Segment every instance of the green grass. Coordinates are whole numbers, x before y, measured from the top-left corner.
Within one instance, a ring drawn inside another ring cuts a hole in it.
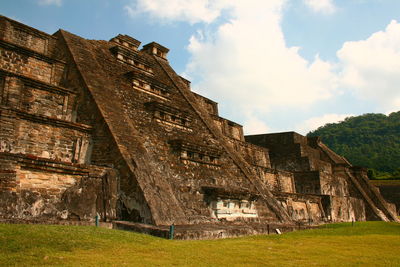
[[[326,225],[318,229],[287,233],[282,235],[256,236],[229,239],[194,241],[167,240],[136,233],[85,226],[12,225],[0,223],[0,266],[7,266],[266,266],[400,266],[400,224],[396,223],[372,222],[357,222],[353,228],[350,223]]]

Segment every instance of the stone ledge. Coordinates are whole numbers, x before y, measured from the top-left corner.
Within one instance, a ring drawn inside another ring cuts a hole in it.
[[[170,86],[166,84],[151,76],[145,75],[139,72],[132,70],[127,72],[123,75],[131,82],[133,79],[137,79],[142,80],[163,90],[168,93],[171,93],[173,90],[174,89]]]
[[[209,156],[220,157],[223,152],[221,149],[211,146],[207,146],[189,141],[181,139],[174,139],[169,141],[168,140],[169,145],[174,149],[177,151],[180,151],[185,150],[198,153],[202,153]]]
[[[246,190],[242,188],[238,188],[230,190],[226,189],[222,187],[212,186],[204,186],[203,185],[202,190],[206,195],[216,197],[244,199],[257,200],[260,196],[260,194],[256,191],[252,191]]]
[[[264,147],[259,146],[248,142],[236,139],[229,136],[226,136],[226,138],[230,141],[228,142],[233,142],[237,144],[242,145],[244,147],[252,149],[257,149],[258,151],[262,151],[268,153],[269,151],[269,149]],[[216,116],[214,115],[213,115],[214,117]]]
[[[276,191],[272,191],[272,192],[276,198],[284,198],[291,197],[295,198],[299,200],[310,200],[315,202],[319,202],[320,201],[324,198],[330,196],[328,195],[324,195],[310,194],[296,193],[286,192]]]
[[[13,51],[17,51],[20,54],[35,58],[46,62],[51,64],[54,63],[60,63],[66,65],[66,62],[58,59],[53,58],[35,51],[22,46],[17,45],[13,43],[11,43],[5,40],[0,40],[0,47]]]
[[[189,111],[180,109],[170,105],[156,101],[149,101],[151,102],[147,102],[144,104],[149,110],[154,111],[162,111],[178,117],[186,119],[187,121],[191,121],[191,116],[189,112]]]
[[[24,31],[41,38],[48,39],[52,39],[56,40],[57,38],[44,32],[37,29],[24,24],[17,21],[4,16],[0,15],[0,19],[3,20],[7,20],[12,26],[13,27],[19,30],[20,30]]]
[[[0,111],[3,110],[8,110],[14,112],[16,116],[22,119],[27,120],[34,122],[50,125],[58,127],[74,129],[79,131],[84,132],[90,133],[93,129],[92,126],[87,125],[58,119],[48,117],[39,115],[36,115],[19,110],[15,109],[10,109],[6,107],[2,106],[0,106]],[[4,116],[4,113],[0,115]]]
[[[113,42],[121,46],[126,47],[126,44],[123,43],[126,42],[129,48],[135,50],[136,52],[139,46],[140,46],[141,42],[132,37],[128,35],[119,34],[108,41]]]
[[[53,85],[39,80],[28,77],[12,72],[2,69],[0,69],[0,76],[6,77],[7,76],[16,77],[22,80],[23,83],[38,88],[42,88],[46,90],[60,92],[64,94],[74,94],[76,95],[77,93],[67,88]]]
[[[276,169],[268,167],[261,166],[257,165],[251,164],[251,166],[259,168],[261,168],[266,172],[273,174],[284,174],[289,176],[293,176],[293,172],[291,172],[283,170]]]
[[[38,115],[35,115],[18,110],[17,112],[17,116],[23,119],[41,123],[53,125],[58,127],[69,128],[85,132],[90,132],[92,131],[92,127],[88,125],[76,123],[68,121],[57,119],[52,118]]]
[[[154,63],[144,58],[143,58],[139,55],[139,51],[130,49],[120,44],[116,43],[116,45],[109,48],[110,52],[115,55],[117,54],[121,54],[124,56],[131,58],[136,61],[150,68],[154,66]]]
[[[272,224],[264,223],[232,223],[228,224],[222,223],[217,224],[208,224],[186,225],[174,225],[174,239],[183,240],[201,240],[206,239],[229,238],[251,235],[270,234],[276,234],[276,229],[279,229],[281,233],[292,232],[290,231],[301,230],[316,228],[316,226],[312,226],[301,224],[282,224],[270,223]],[[164,238],[169,238],[169,226],[157,226],[139,223],[124,221],[113,221],[113,228],[116,229],[125,230],[148,234]]]
[[[63,173],[75,175],[83,175],[88,176],[90,172],[89,167],[90,166],[78,164],[58,161],[50,159],[35,156],[31,155],[21,154],[17,154],[6,152],[0,152],[0,158],[12,158],[20,164],[24,168],[34,169],[44,171],[59,173]]]

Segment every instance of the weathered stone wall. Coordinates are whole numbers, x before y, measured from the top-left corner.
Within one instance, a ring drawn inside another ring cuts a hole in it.
[[[14,160],[6,155],[2,153],[0,153],[0,191],[5,192],[16,192],[18,184],[18,182],[16,172],[16,165]]]
[[[237,152],[241,153],[247,162],[251,165],[259,167],[267,168],[271,168],[271,164],[270,162],[268,150],[265,148],[261,147],[245,142],[233,138],[229,138],[228,141],[234,148]]]
[[[17,132],[17,137],[18,141],[14,147],[11,147],[11,151],[15,153],[20,153],[27,154],[50,159],[53,159],[65,162],[72,162],[85,163],[89,135],[87,133],[72,129],[59,127],[55,127],[50,125],[44,125],[41,123],[32,123],[25,120],[21,120],[18,125]]]
[[[34,191],[46,191],[49,196],[57,197],[61,196],[59,195],[68,188],[76,184],[82,177],[80,176],[47,172],[35,170],[22,169],[17,171],[17,178],[19,181],[19,186],[18,186],[21,191],[25,190]]]
[[[56,43],[55,39],[51,36],[45,33],[33,28],[15,21],[4,19],[0,20],[0,38],[10,43],[18,44],[18,45],[29,49],[44,55],[50,56],[53,50]]]
[[[295,193],[294,174],[290,172],[282,171],[270,168],[261,167],[257,166],[253,166],[254,171],[260,178],[263,183],[270,191],[274,192],[278,192]]]
[[[218,103],[215,102],[207,98],[196,93],[193,93],[197,101],[197,104],[204,108],[211,116],[213,118],[214,122],[223,134],[229,138],[236,139],[234,140],[244,141],[243,126],[232,121],[226,119],[219,116],[218,109]]]
[[[366,221],[366,208],[363,200],[358,198],[348,197],[343,197],[331,196],[330,211],[331,221],[335,222],[356,221]]]
[[[68,213],[67,219],[85,220],[92,221],[94,220],[96,215],[99,215],[102,221],[110,221],[118,218],[117,210],[118,202],[118,174],[113,169],[101,167],[96,167],[92,166],[89,170],[89,176],[82,179],[72,187],[68,187],[62,195],[61,200],[64,208]]]
[[[366,200],[372,210],[371,214],[367,213],[367,217],[371,217],[371,218],[376,216],[380,219],[387,221],[393,220],[398,221],[396,214],[396,210],[391,206],[387,203],[376,187],[371,184],[367,176],[367,172],[366,168],[358,167],[351,167],[350,169],[345,171],[346,173],[351,179],[354,185],[363,196]]]
[[[307,137],[302,136],[294,132],[288,132],[286,133],[268,134],[247,136],[245,137],[246,141],[256,145],[268,148],[270,152],[271,165],[275,168],[294,172],[313,171],[319,170],[326,172],[332,172],[330,163],[321,160],[321,151],[309,145],[309,141]]]
[[[34,81],[25,77],[17,76],[14,74],[2,71],[0,75],[3,81],[2,86],[2,101],[3,105],[25,112],[36,115],[70,121],[75,95],[75,93],[65,88],[51,86]]]
[[[0,213],[2,218],[13,219],[42,220],[54,218],[61,219],[71,219],[71,209],[75,209],[74,219],[86,219],[93,220],[96,212],[104,210],[96,201],[105,189],[101,181],[108,175],[93,176],[88,169],[74,163],[82,164],[87,163],[91,126],[71,122],[75,102],[75,91],[58,86],[64,78],[65,62],[59,60],[52,56],[57,39],[53,37],[16,22],[2,17],[0,21],[0,62],[1,92],[0,121]],[[84,190],[86,212],[77,206],[72,206],[64,199],[67,195],[69,200],[76,198],[70,195],[74,188],[78,189],[75,193]],[[111,216],[115,216],[115,204],[109,203],[115,196],[104,201],[113,206],[114,212],[106,211]],[[105,191],[110,191],[110,184]],[[112,187],[116,184],[114,180]]]
[[[190,91],[190,83],[175,73],[167,61],[168,49],[153,42],[138,50],[140,42],[128,36],[119,35],[109,41],[90,41],[61,30],[51,36],[1,16],[0,23],[0,139],[0,218],[44,220],[50,218],[77,220],[92,220],[98,212],[103,220],[119,219],[162,226],[170,225],[223,224],[230,220],[234,224],[281,222],[314,222],[326,220],[326,214],[333,212],[337,220],[342,219],[329,200],[322,205],[322,196],[300,193],[329,194],[342,197],[357,197],[346,183],[346,176],[334,175],[331,165],[338,163],[334,153],[323,147],[315,140],[292,133],[253,137],[253,144],[244,141],[242,126],[219,116],[217,103]],[[314,185],[312,191],[304,187],[306,183]],[[320,183],[320,190],[316,186],[316,178]],[[310,174],[318,170],[318,175]]]
[[[0,131],[1,140],[0,143],[0,152],[19,153],[68,162],[73,162],[84,163],[86,159],[87,154],[89,134],[90,127],[49,118],[44,116],[30,115],[24,112],[16,110],[4,109],[1,112],[1,118],[0,122],[2,127]]]
[[[336,154],[322,143],[319,138],[308,138],[293,132],[284,133],[246,136],[246,140],[257,145],[263,146],[269,149],[270,153],[271,165],[274,167],[295,172],[296,193],[310,193],[336,197],[339,199],[352,199],[352,201],[342,201],[341,203],[348,206],[343,207],[338,210],[334,208],[331,209],[325,208],[326,214],[337,221],[347,221],[353,218],[366,219],[366,218],[375,219],[379,218],[383,220],[397,220],[391,208],[377,192],[370,185],[366,176],[355,170],[346,159]],[[363,215],[354,215],[357,209],[361,207],[357,201],[368,204],[363,210]],[[324,207],[331,205],[335,207],[336,203],[332,203]],[[334,201],[332,197],[327,202]],[[341,209],[346,210],[343,213]]]
[[[219,115],[218,108],[218,103],[215,102],[205,97],[193,92],[193,94],[196,98],[199,104],[200,105],[204,107],[208,112],[209,114],[218,116]]]
[[[87,150],[86,162],[99,166],[103,166],[112,167],[115,171],[118,194],[116,197],[116,201],[113,212],[113,217],[121,219],[144,223],[153,223],[152,216],[142,190],[136,181],[135,174],[131,172],[120,152],[107,124],[104,120],[102,114],[85,85],[78,71],[71,68],[66,77],[65,83],[71,88],[76,88],[80,89],[78,97],[76,97],[73,105],[76,109],[72,111],[72,119],[78,123],[88,125],[92,127],[89,143]],[[73,58],[67,52],[64,59],[68,65],[74,64]],[[64,42],[60,47],[65,46]]]
[[[269,156],[269,150],[263,147],[254,145],[253,144],[237,140],[230,138],[229,141],[237,152],[241,153],[246,161],[251,165],[262,181],[271,191],[293,193],[295,193],[294,177],[293,173],[280,170],[272,169]]]
[[[47,91],[41,90],[36,88],[28,87],[25,91],[22,96],[22,110],[29,113],[34,114],[62,119],[64,111],[64,103],[66,100],[66,96]]]
[[[268,188],[272,191],[279,191],[280,185],[279,181],[277,178],[277,174],[275,170],[270,169],[266,169],[256,168],[256,170],[259,176],[262,177],[263,182],[265,183]]]
[[[52,68],[52,64],[48,62],[13,51],[2,49],[0,51],[0,62],[3,62],[0,66],[4,70],[16,73],[19,73],[27,77],[36,79],[47,83],[51,83]]]
[[[68,35],[68,45],[73,47],[73,54],[85,53],[82,48],[93,51],[82,61],[78,62],[86,76],[86,81],[90,81],[88,86],[96,104],[104,115],[106,123],[110,130],[111,134],[118,144],[118,148],[133,175],[126,183],[121,173],[121,190],[126,195],[129,186],[134,188],[135,178],[138,182],[138,188],[143,191],[144,198],[150,205],[151,214],[155,223],[169,223],[165,219],[161,222],[157,218],[158,214],[162,214],[184,212],[184,215],[172,217],[169,222],[202,223],[214,222],[210,203],[206,201],[209,197],[203,189],[207,187],[218,188],[226,188],[230,191],[240,189],[248,192],[250,196],[256,192],[254,187],[243,175],[228,156],[223,151],[215,137],[210,133],[201,120],[182,96],[171,79],[154,59],[144,54],[138,53],[152,69],[151,73],[157,77],[157,82],[150,77],[132,71],[132,67],[127,57],[123,62],[113,59],[113,53],[104,54],[108,47],[105,43],[88,42]],[[163,122],[163,117],[155,113],[153,109],[149,109],[147,103],[155,103],[162,109],[176,115],[185,114],[190,118],[184,128],[168,118],[168,123]],[[92,158],[92,162],[98,162],[97,149],[94,140]],[[138,83],[132,83],[132,78],[144,80],[143,84],[148,85],[138,88]],[[267,216],[271,219],[271,211],[264,207],[265,212],[260,212],[259,217]],[[104,79],[102,73],[107,73],[109,80],[115,81],[119,85],[109,84]],[[161,91],[151,90],[152,86],[165,88]],[[164,204],[173,205],[177,204],[176,208],[164,208]],[[243,197],[232,194],[228,199]],[[97,67],[96,73],[92,73],[94,63]],[[146,185],[154,181],[154,185],[150,187]],[[144,205],[137,200],[137,206]],[[131,198],[137,197],[128,192]],[[121,73],[130,73],[122,77]],[[121,103],[113,107],[112,103]],[[136,206],[129,203],[129,207]],[[93,55],[103,55],[98,57]]]
[[[310,171],[308,172],[295,172],[294,175],[295,184],[297,193],[306,194],[322,194],[321,190],[320,171]]]
[[[80,165],[68,164],[57,161],[25,156],[20,154],[0,153],[0,165],[1,169],[0,182],[0,218],[12,220],[33,220],[37,221],[74,219],[79,220],[93,220],[97,212],[110,219],[115,218],[116,201],[117,197],[116,178],[112,170],[105,168],[84,168]]]
[[[65,62],[59,60],[54,57],[55,45],[57,41],[54,37],[24,25],[14,21],[2,19],[0,27],[0,69],[21,75],[49,84],[56,85],[60,84],[65,72]]]
[[[280,202],[283,207],[288,210],[288,212],[292,219],[297,222],[306,223],[310,224],[322,222],[327,220],[326,214],[322,203],[323,199],[319,196],[314,195],[296,194],[276,192],[275,194],[277,198]]]
[[[2,104],[3,100],[4,91],[5,81],[5,77],[1,75],[0,76],[0,104]]]
[[[276,178],[278,182],[279,188],[278,186],[278,191],[283,192],[291,193],[295,193],[296,192],[295,190],[294,177],[293,173],[282,171],[275,171],[276,175]]]
[[[242,125],[240,125],[229,120],[223,118],[216,115],[212,115],[214,122],[218,127],[220,130],[226,137],[241,141],[244,142],[243,129]]]
[[[329,173],[321,172],[319,172],[320,181],[321,187],[321,194],[325,195],[344,196],[349,196],[360,197],[359,193],[358,195],[350,193],[352,192],[356,193],[355,192],[352,187],[352,185],[348,178],[344,176],[340,175],[333,175]]]
[[[392,180],[372,180],[371,183],[378,188],[381,194],[385,199],[387,201],[394,204],[396,208],[396,212],[399,217],[400,215],[400,181]]]

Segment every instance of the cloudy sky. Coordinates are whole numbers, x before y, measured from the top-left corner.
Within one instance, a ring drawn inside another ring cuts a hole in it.
[[[294,130],[303,134],[327,123],[339,121],[348,116],[369,113],[388,113],[400,110],[400,0],[83,0],[1,0],[0,13],[4,15],[52,34],[60,28],[89,39],[109,39],[120,33],[130,35],[144,43],[155,41],[171,49],[169,56],[170,63],[178,73],[191,80],[193,90],[220,103],[220,115],[244,125],[245,133],[251,134]]]

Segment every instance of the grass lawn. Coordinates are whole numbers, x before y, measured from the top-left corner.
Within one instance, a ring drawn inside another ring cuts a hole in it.
[[[257,236],[229,239],[194,241],[167,240],[146,235],[123,231],[84,226],[15,225],[0,224],[0,266],[182,266],[338,266],[400,266],[400,224],[396,223],[372,222],[357,222],[353,227],[348,223],[327,225],[317,229],[288,233],[281,235]]]

